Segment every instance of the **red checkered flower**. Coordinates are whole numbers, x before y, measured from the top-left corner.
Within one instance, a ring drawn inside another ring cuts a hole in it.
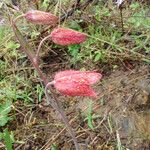
[[[65,46],[66,45],[79,44],[83,42],[87,39],[87,35],[83,33],[70,29],[62,28],[58,27],[60,28],[55,28],[51,33],[51,38],[54,43],[57,44]]]
[[[95,97],[96,99],[97,95],[96,92],[89,86],[95,83],[99,80],[101,79],[102,75],[100,73],[89,71],[82,71],[68,70],[66,71],[62,71],[57,73],[54,78],[54,87],[62,94],[70,96],[82,96]]]
[[[28,21],[35,24],[40,24],[53,25],[57,23],[58,21],[58,17],[50,13],[42,11],[34,10],[30,10],[32,11],[28,11],[24,16],[27,20]]]

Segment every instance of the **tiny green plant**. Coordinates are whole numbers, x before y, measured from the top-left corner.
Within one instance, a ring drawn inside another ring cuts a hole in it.
[[[6,47],[8,49],[15,50],[21,46],[17,43],[12,42],[14,41],[9,41]]]
[[[101,117],[100,115],[96,115],[94,112],[93,107],[93,103],[94,105],[93,101],[89,101],[88,103],[87,112],[85,112],[84,116],[86,116],[84,120],[86,122],[87,122],[89,128],[93,130],[96,128],[94,124],[94,120]]]
[[[10,119],[11,121],[11,117],[8,116],[8,115],[11,110],[11,105],[12,105],[11,101],[7,100],[9,101],[3,102],[5,103],[0,104],[0,126],[4,126]]]
[[[72,63],[74,64],[79,60],[80,60],[79,54],[80,46],[79,44],[75,44],[77,45],[72,45],[68,46],[68,51],[72,57]]]
[[[14,150],[12,149],[12,145],[14,142],[14,138],[13,133],[10,133],[7,128],[6,128],[3,133],[0,134],[0,139],[4,139],[6,150]]]
[[[42,96],[44,95],[44,91],[43,86],[42,88],[39,84],[38,86],[37,84],[36,89],[38,97],[38,102],[41,102],[42,100]]]
[[[58,150],[58,146],[56,144],[52,144],[51,150]]]
[[[92,113],[93,109],[93,102],[91,101],[89,101],[88,111],[87,118],[89,129],[90,127],[93,131],[94,130],[93,119]]]
[[[49,6],[49,0],[44,0],[42,4],[43,7],[46,8]]]

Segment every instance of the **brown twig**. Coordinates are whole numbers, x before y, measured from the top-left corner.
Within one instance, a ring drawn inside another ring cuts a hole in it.
[[[121,23],[122,33],[124,33],[124,28],[123,15],[123,11],[122,13],[123,7],[120,6],[119,9],[120,13]]]

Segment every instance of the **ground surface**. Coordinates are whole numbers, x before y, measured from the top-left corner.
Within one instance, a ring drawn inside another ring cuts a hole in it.
[[[92,130],[87,126],[87,121],[84,121],[85,115],[82,113],[86,114],[86,108],[90,99],[77,97],[76,98],[64,97],[60,96],[60,100],[73,128],[75,128],[78,141],[84,149],[116,149],[117,135],[118,135],[122,145],[123,146],[132,150],[133,149],[148,150],[150,146],[149,136],[150,136],[150,102],[149,92],[150,88],[148,83],[150,82],[150,65],[132,63],[133,68],[131,69],[123,67],[110,71],[108,76],[106,76],[101,80],[96,87],[96,89],[100,96],[100,99],[94,101],[95,105],[93,106],[96,107],[92,113],[98,116],[93,119],[94,130]],[[10,129],[15,131],[15,138],[19,141],[23,141],[23,144],[14,144],[15,149],[47,149],[52,144],[56,143],[57,146],[62,149],[73,149],[72,141],[66,130],[64,130],[64,126],[62,122],[58,113],[51,108],[45,106],[44,102],[45,98],[44,97],[42,103],[30,106],[22,107],[21,102],[17,101],[14,105],[15,108],[17,108],[17,113],[15,119],[9,126]],[[99,70],[102,71],[100,67]]]

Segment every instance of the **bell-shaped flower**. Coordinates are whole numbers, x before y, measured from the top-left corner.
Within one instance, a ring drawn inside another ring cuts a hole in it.
[[[70,29],[64,28],[62,28],[58,27],[60,28],[55,28],[51,33],[51,39],[55,44],[64,45],[62,46],[68,45],[79,44],[83,42],[87,39],[87,35],[83,33]]]
[[[26,19],[28,21],[35,24],[42,24],[51,25],[55,25],[58,21],[59,18],[56,16],[50,13],[42,11],[34,10],[30,10],[32,11],[29,11],[25,14],[23,15]]]
[[[68,70],[66,71],[62,71],[57,73],[54,78],[54,87],[62,94],[70,96],[82,96],[95,97],[96,99],[97,95],[96,92],[89,86],[95,83],[99,80],[101,79],[102,75],[99,73],[91,71],[82,71]]]

